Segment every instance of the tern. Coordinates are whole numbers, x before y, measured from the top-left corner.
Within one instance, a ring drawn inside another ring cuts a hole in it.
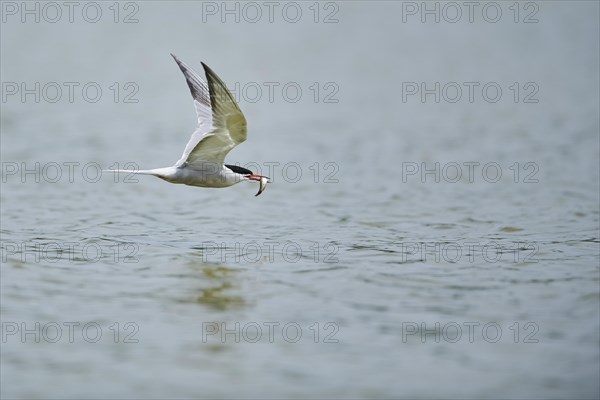
[[[224,83],[211,68],[202,62],[206,78],[206,82],[195,72],[175,56],[171,54],[185,77],[192,96],[197,115],[197,126],[185,148],[181,158],[171,167],[158,168],[149,170],[107,170],[116,173],[131,173],[156,176],[168,182],[193,186],[213,188],[221,188],[231,186],[242,181],[259,181],[258,197],[264,190],[270,178],[255,173],[239,166],[224,164],[224,160],[227,154],[235,147],[247,139],[247,125],[246,120],[237,103]]]

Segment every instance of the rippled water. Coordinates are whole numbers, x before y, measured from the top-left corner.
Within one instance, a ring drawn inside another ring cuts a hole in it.
[[[2,398],[149,398],[348,397],[597,398],[599,394],[599,191],[598,4],[593,2],[537,2],[517,15],[503,2],[501,21],[491,24],[475,12],[475,21],[420,20],[419,3],[360,2],[318,3],[317,24],[313,3],[298,3],[303,16],[294,24],[275,13],[272,21],[249,22],[254,13],[221,22],[220,2],[122,2],[117,24],[110,3],[102,3],[102,20],[92,24],[74,14],[75,22],[20,21],[20,10],[2,8],[2,143],[1,240]],[[249,140],[229,155],[228,160],[270,174],[274,182],[256,199],[256,186],[244,183],[228,189],[205,189],[171,185],[149,176],[129,183],[97,170],[133,162],[142,169],[171,165],[178,158],[195,124],[193,110],[186,84],[168,52],[173,52],[195,68],[205,60],[236,92],[249,123]],[[491,82],[503,91],[498,102],[487,101],[479,89]],[[439,103],[434,95],[408,95],[410,88],[433,88],[440,82]],[[40,81],[40,99],[14,91],[24,81],[29,89]],[[97,103],[78,90],[89,83],[103,91]],[[53,87],[51,81],[64,88],[62,97],[53,103]],[[76,82],[73,101],[68,99],[65,82]],[[473,102],[468,100],[468,82],[475,88]],[[452,101],[457,84],[464,97]],[[292,92],[299,87],[303,94],[296,102]],[[137,23],[122,23],[130,13]]]

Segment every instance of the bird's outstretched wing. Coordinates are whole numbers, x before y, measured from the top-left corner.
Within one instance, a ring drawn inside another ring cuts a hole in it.
[[[222,165],[228,152],[247,139],[247,127],[246,120],[233,97],[223,82],[206,64],[202,63],[208,83],[204,82],[197,74],[175,56],[171,54],[179,66],[185,77],[194,101],[198,119],[198,125],[186,146],[182,156],[174,166],[179,167],[184,165],[191,168],[204,169],[205,164],[215,164]]]

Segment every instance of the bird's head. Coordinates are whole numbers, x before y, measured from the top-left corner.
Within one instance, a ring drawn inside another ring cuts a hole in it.
[[[270,183],[270,178],[259,174],[257,174],[248,169],[241,167],[233,165],[226,165],[230,170],[242,177],[243,180],[252,181],[256,181],[260,183],[259,190],[255,196],[259,195],[263,192],[266,187],[266,183]]]

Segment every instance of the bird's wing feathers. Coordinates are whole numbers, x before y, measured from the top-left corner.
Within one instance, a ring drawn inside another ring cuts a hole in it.
[[[222,165],[226,154],[237,145],[246,140],[246,120],[233,97],[221,79],[206,65],[202,63],[207,78],[208,84],[203,81],[199,76],[176,57],[172,55],[179,66],[185,77],[193,97],[198,119],[198,125],[187,144],[182,156],[174,166],[178,167],[184,164],[192,168],[202,169],[202,165],[208,163]]]

